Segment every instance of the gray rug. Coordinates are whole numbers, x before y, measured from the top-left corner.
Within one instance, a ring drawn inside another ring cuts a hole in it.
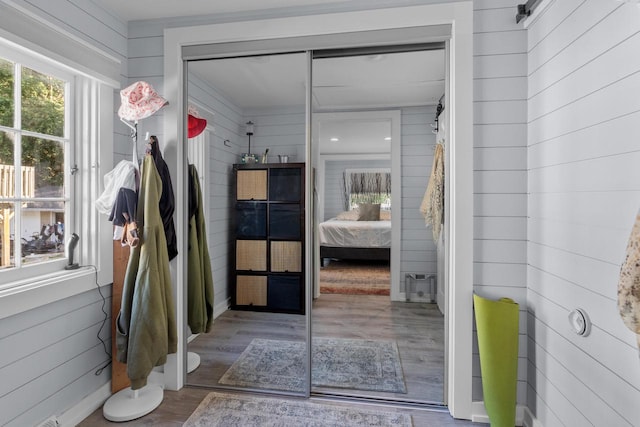
[[[185,427],[281,427],[291,426],[322,427],[334,426],[339,427],[373,426],[380,427],[412,427],[411,417],[406,414],[356,409],[352,407],[315,403],[307,401],[235,395],[213,392],[205,397],[198,407],[183,425]]]
[[[406,393],[403,375],[397,346],[395,341],[328,338],[313,338],[312,371],[312,382],[314,386],[321,386],[383,392]],[[260,339],[254,339],[241,355],[219,380],[220,384],[248,387],[295,391],[304,391],[305,363],[305,343],[300,342]]]

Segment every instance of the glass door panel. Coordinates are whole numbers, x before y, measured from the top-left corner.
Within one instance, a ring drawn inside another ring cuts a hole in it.
[[[412,294],[405,289],[405,277],[436,277],[436,247],[420,213],[420,204],[428,182],[437,136],[432,132],[438,101],[444,92],[444,50],[421,50],[401,53],[387,52],[349,56],[345,50],[333,57],[325,52],[314,52],[312,67],[313,118],[312,139],[313,165],[318,168],[318,209],[315,227],[318,231],[318,264],[312,312],[311,377],[312,393],[422,403],[444,404],[444,316],[432,301]],[[392,228],[391,223],[401,217],[401,227]],[[399,251],[399,262],[394,263],[393,251]],[[390,190],[399,187],[402,197]],[[389,232],[389,239],[380,238]],[[391,183],[387,182],[391,170]]]
[[[309,370],[306,341],[308,334],[305,310],[304,231],[304,208],[306,85],[308,62],[307,53],[297,53],[191,61],[187,64],[189,111],[195,115],[198,109],[206,109],[215,120],[207,171],[199,171],[212,184],[208,193],[211,209],[207,230],[215,297],[212,331],[191,336],[188,341],[188,352],[199,355],[200,365],[186,375],[188,385],[261,391],[306,396],[308,391],[305,372]],[[278,163],[286,156],[288,165]]]

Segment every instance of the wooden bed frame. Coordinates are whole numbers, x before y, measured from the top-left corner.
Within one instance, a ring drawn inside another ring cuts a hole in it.
[[[329,258],[359,260],[379,260],[390,261],[390,248],[364,248],[342,247],[320,246],[321,265],[325,265],[324,260]]]

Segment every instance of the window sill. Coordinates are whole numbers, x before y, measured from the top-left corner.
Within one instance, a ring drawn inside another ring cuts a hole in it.
[[[0,319],[8,317],[88,291],[96,288],[95,271],[92,267],[82,267],[76,270],[56,272],[33,279],[23,280],[8,288],[0,291]]]

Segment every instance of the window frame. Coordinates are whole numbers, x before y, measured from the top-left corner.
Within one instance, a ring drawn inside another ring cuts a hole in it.
[[[73,197],[75,193],[75,177],[69,173],[71,164],[75,161],[75,145],[73,132],[75,127],[74,94],[76,76],[67,70],[60,68],[42,59],[11,48],[0,42],[0,58],[11,62],[14,66],[14,88],[22,89],[22,69],[27,68],[42,74],[56,78],[64,82],[64,95],[65,99],[63,136],[47,135],[23,129],[21,120],[22,106],[21,92],[14,91],[14,120],[8,131],[15,133],[17,137],[14,147],[14,166],[22,167],[21,156],[21,143],[24,136],[44,137],[63,143],[64,155],[64,180],[62,197],[56,199],[64,203],[65,230],[76,228],[75,215],[75,209]],[[65,242],[64,256],[55,260],[40,262],[33,264],[22,264],[20,247],[21,225],[23,219],[21,207],[16,206],[14,225],[14,256],[15,266],[0,270],[0,277],[5,284],[1,285],[0,289],[11,287],[14,282],[33,277],[54,273],[63,269],[69,260]],[[25,200],[21,195],[17,195],[13,198],[1,200],[5,202],[18,205]],[[16,126],[19,120],[21,126]]]
[[[23,265],[18,258],[20,253],[21,220],[17,210],[14,225],[14,256],[15,266],[0,270],[0,297],[32,287],[36,283],[50,283],[52,278],[63,280],[73,275],[64,268],[68,263],[69,257],[67,245],[69,237],[74,232],[95,242],[80,242],[74,254],[74,262],[78,262],[81,266],[97,266],[100,260],[99,239],[91,239],[94,233],[101,235],[97,210],[87,210],[86,195],[91,193],[88,188],[98,179],[97,162],[81,164],[86,160],[78,158],[82,155],[81,128],[99,117],[83,114],[82,107],[86,103],[113,110],[113,97],[104,100],[104,93],[95,90],[95,86],[100,86],[99,81],[44,56],[20,47],[0,37],[0,57],[13,63],[53,77],[65,81],[65,107],[63,137],[54,136],[53,140],[64,143],[64,174],[63,195],[58,200],[64,203],[65,232],[64,243],[64,255],[59,259]],[[16,116],[10,128],[1,127],[20,136],[15,145],[20,145],[22,136],[40,135],[39,133],[16,128]],[[20,114],[21,102],[21,93],[14,93],[16,115]],[[99,153],[100,149],[97,141],[93,141],[88,151]],[[14,166],[21,163],[20,147],[16,148]],[[15,198],[1,200],[8,203],[18,203],[23,198],[18,194]],[[84,91],[77,89],[88,85],[89,89]],[[85,222],[79,220],[89,215]],[[83,156],[89,160],[92,156]],[[19,80],[16,86],[21,87]]]

